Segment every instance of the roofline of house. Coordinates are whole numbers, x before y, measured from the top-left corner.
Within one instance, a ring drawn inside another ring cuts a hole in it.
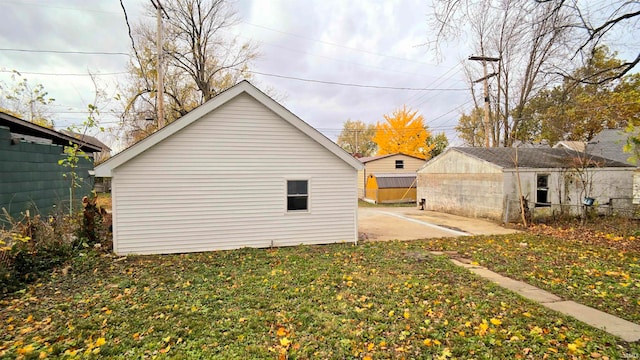
[[[398,152],[398,153],[382,155],[378,156],[371,157],[368,159],[363,161],[361,157],[357,159],[362,163],[366,163],[382,159],[389,157],[398,155],[402,155],[414,158],[420,160],[427,161],[425,160],[427,159],[416,156],[407,154],[406,153]]]
[[[468,156],[502,170],[515,170],[515,167],[506,167],[477,156],[474,154],[459,150],[463,147],[453,147],[447,149],[437,157],[431,159],[416,171],[419,172],[434,160],[450,151],[456,151],[461,154]],[[604,169],[629,169],[635,166],[627,164],[618,161],[587,153],[569,149],[562,149],[564,151],[587,155],[591,158],[606,160],[610,162],[610,164],[617,164],[620,166],[610,166],[590,167],[586,167],[589,169],[593,168]],[[532,167],[520,166],[517,168],[523,171],[533,169],[537,170],[542,169],[572,169],[576,168],[575,166],[557,167]]]
[[[149,136],[128,148],[96,167],[96,177],[111,177],[113,170],[125,163],[179,131],[243,93],[247,94],[253,98],[314,140],[348,164],[357,170],[362,170],[363,164],[317,130],[298,117],[283,106],[247,81],[243,81],[223,91],[207,102]]]
[[[96,152],[102,151],[102,149],[90,143],[81,141],[78,139],[55,130],[47,128],[25,120],[16,117],[7,113],[0,111],[0,119],[7,121],[19,127],[25,128],[48,137],[59,139],[62,143],[58,145],[68,145],[69,142],[77,144],[82,148],[87,148]]]

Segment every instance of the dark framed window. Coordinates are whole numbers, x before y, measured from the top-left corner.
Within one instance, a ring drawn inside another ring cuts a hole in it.
[[[402,160],[396,160],[395,163],[395,168],[398,169],[404,169],[404,161]]]
[[[308,211],[308,201],[309,197],[308,186],[308,180],[287,180],[287,211]]]
[[[537,175],[536,199],[536,206],[541,207],[550,206],[549,195],[549,175],[546,174],[542,175]]]

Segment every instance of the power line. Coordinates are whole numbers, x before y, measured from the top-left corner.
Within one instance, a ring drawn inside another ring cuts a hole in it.
[[[129,56],[129,53],[119,52],[103,52],[81,51],[72,51],[50,50],[24,49],[5,48],[0,48],[0,51],[20,52],[39,53],[44,53],[67,54],[91,55],[118,55]]]
[[[313,79],[300,78],[296,77],[276,74],[272,74],[254,71],[249,71],[245,70],[245,72],[266,76],[293,80],[307,82],[318,83],[330,85],[345,86],[351,87],[379,89],[396,90],[419,91],[466,91],[469,89],[461,88],[424,88],[402,87],[371,85],[338,82]]]
[[[126,74],[129,72],[122,72],[100,73],[91,74],[85,73],[52,73],[36,72],[32,72],[18,71],[19,74],[33,75],[54,76],[110,76],[115,75]],[[12,70],[0,70],[0,73],[10,73],[15,72]]]
[[[434,66],[438,66],[436,65],[427,63],[408,59],[389,55],[374,52],[356,48],[351,47],[339,44],[317,39],[312,38],[296,34],[278,30],[261,25],[250,23],[245,21],[241,21],[242,23],[259,28],[302,39],[337,47],[364,53],[377,56],[414,63],[425,65]]]
[[[104,10],[99,10],[87,8],[80,8],[72,7],[56,6],[49,4],[41,2],[34,2],[16,1],[12,1],[2,0],[0,3],[10,4],[17,5],[23,5],[40,7],[44,7],[57,9],[70,10],[84,12],[89,12],[109,14],[118,14],[117,12]]]
[[[304,51],[279,45],[274,44],[260,40],[254,40],[263,45],[269,46],[307,55],[320,58],[327,59],[338,62],[347,64],[389,72],[404,74],[413,75],[425,76],[429,76],[429,75],[412,72],[401,71],[393,69],[358,63],[344,60],[322,55],[311,53]],[[236,36],[250,40],[254,39],[247,37],[240,34],[236,34]]]

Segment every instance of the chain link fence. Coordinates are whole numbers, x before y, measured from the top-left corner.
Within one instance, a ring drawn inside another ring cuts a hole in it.
[[[608,202],[602,203],[595,201],[590,205],[580,204],[527,203],[524,211],[528,221],[536,222],[536,219],[570,217],[593,216],[616,216],[634,219],[640,219],[640,205],[633,203],[633,198],[611,198]],[[517,200],[508,200],[505,205],[504,222],[522,222],[521,202]],[[585,201],[587,204],[591,201]]]

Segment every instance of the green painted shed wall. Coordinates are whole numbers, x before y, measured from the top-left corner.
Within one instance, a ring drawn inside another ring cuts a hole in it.
[[[9,128],[0,126],[0,209],[5,208],[13,218],[20,218],[20,214],[28,210],[33,214],[50,215],[54,210],[63,211],[69,211],[69,193],[70,181],[62,175],[67,173],[69,169],[58,164],[58,160],[66,158],[63,147],[59,145],[49,145],[33,143],[24,141],[14,144],[11,140]],[[88,171],[93,169],[93,160],[80,157],[76,173],[82,178],[82,186],[74,191],[74,209],[80,209],[80,199],[91,192],[93,188],[93,177],[89,176]],[[0,227],[5,217],[0,215]]]

